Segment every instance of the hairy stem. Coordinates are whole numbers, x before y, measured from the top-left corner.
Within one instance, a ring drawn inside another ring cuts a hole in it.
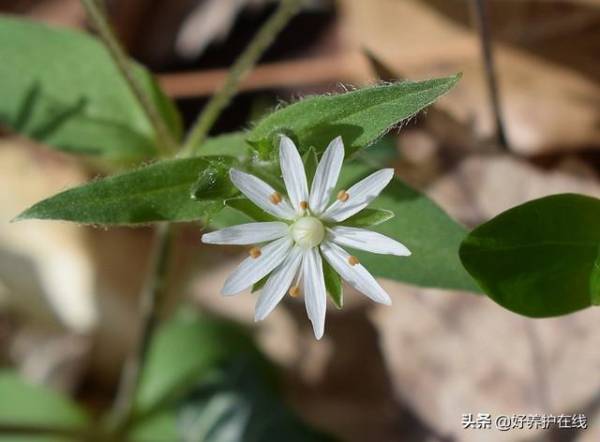
[[[298,10],[302,0],[282,0],[277,10],[265,23],[251,42],[230,69],[222,87],[216,95],[214,95],[196,121],[188,135],[182,151],[182,156],[191,156],[198,151],[221,112],[228,104],[237,91],[240,83],[279,33]]]
[[[159,153],[163,154],[176,151],[176,142],[166,124],[152,100],[143,89],[134,73],[131,62],[115,35],[114,31],[111,27],[104,13],[97,3],[98,0],[81,0],[83,5],[90,20],[98,32],[109,52],[114,62],[142,109],[153,128],[157,137],[157,146]]]
[[[141,296],[140,303],[142,327],[137,345],[126,361],[121,377],[111,419],[111,423],[116,430],[127,424],[132,414],[137,389],[140,383],[142,368],[148,352],[152,335],[159,321],[159,313],[167,292],[168,272],[172,239],[174,235],[174,227],[168,223],[160,223],[156,229],[155,246],[148,280]]]

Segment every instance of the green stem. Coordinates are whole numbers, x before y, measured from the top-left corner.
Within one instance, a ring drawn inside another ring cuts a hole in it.
[[[135,395],[140,383],[142,368],[150,346],[150,341],[155,329],[159,322],[159,313],[167,293],[168,271],[174,232],[173,226],[168,223],[162,223],[157,226],[154,252],[148,280],[140,300],[142,328],[135,350],[127,358],[121,377],[116,399],[113,408],[110,423],[113,429],[119,430],[128,424],[132,414],[135,401]]]
[[[276,12],[265,23],[245,50],[236,61],[229,71],[228,75],[220,91],[214,95],[196,121],[188,135],[182,150],[182,156],[192,156],[198,151],[221,112],[228,104],[237,91],[240,83],[257,62],[261,56],[299,8],[302,0],[282,0]]]
[[[176,151],[176,142],[166,124],[152,100],[146,93],[140,84],[132,68],[132,64],[118,40],[105,15],[97,3],[98,0],[81,0],[89,18],[97,30],[114,62],[139,104],[153,128],[157,137],[157,146],[159,153],[163,154]]]

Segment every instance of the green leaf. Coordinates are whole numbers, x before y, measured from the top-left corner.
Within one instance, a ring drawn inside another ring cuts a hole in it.
[[[323,265],[323,269],[326,289],[330,297],[338,309],[341,309],[343,306],[343,291],[341,278],[324,258],[322,261]]]
[[[134,442],[178,441],[177,418],[176,413],[168,407],[157,411],[153,413],[148,417],[141,420],[134,421],[128,430],[127,437],[127,441]]]
[[[366,208],[342,222],[340,224],[346,226],[363,228],[378,225],[390,220],[395,216],[393,211],[381,209]]]
[[[17,220],[30,219],[50,219],[71,221],[82,223],[111,225],[148,223],[159,221],[192,221],[220,210],[223,206],[223,200],[194,201],[190,196],[190,189],[197,179],[200,172],[212,164],[209,160],[201,158],[191,158],[160,161],[140,169],[94,181],[58,194],[36,204],[18,216]]]
[[[100,42],[92,36],[71,30],[49,27],[39,23],[8,17],[0,17],[0,97],[0,122],[19,132],[61,150],[127,161],[150,158],[156,155],[156,136],[143,111],[125,83],[106,50]],[[179,139],[181,129],[180,118],[172,102],[165,96],[149,73],[139,65],[134,65],[136,75],[169,126],[175,137]]]
[[[0,374],[0,426],[21,426],[60,429],[78,431],[85,429],[89,422],[87,415],[73,402],[68,398],[46,387],[29,383],[24,380],[13,371],[3,370]]]
[[[198,155],[203,156],[227,156],[236,158],[240,161],[250,156],[251,152],[251,148],[246,141],[246,133],[242,132],[234,132],[220,135],[207,139],[197,151]]]
[[[139,416],[143,416],[169,404],[173,404],[205,375],[208,371],[222,363],[234,354],[243,354],[256,351],[246,331],[239,326],[226,321],[199,315],[191,311],[184,310],[175,318],[161,325],[153,340],[143,372],[135,403],[135,413]]]
[[[193,185],[191,189],[191,195],[194,200],[203,200],[224,199],[229,198],[240,192],[237,189],[232,183],[229,177],[229,169],[233,166],[233,162],[225,157],[216,157],[211,160],[209,165],[200,171],[198,179]]]
[[[414,115],[451,89],[460,78],[459,74],[454,76],[418,82],[405,82],[369,87],[338,95],[310,97],[276,111],[259,122],[249,133],[248,140],[260,152],[272,148],[275,136],[283,132],[293,138],[302,152],[311,145],[323,150],[333,138],[339,135],[343,137],[347,155],[374,142],[389,130],[393,126]]]
[[[594,293],[590,294],[590,282],[595,285],[592,273],[598,254],[598,247],[600,243],[600,200],[582,195],[570,194],[559,194],[531,201],[506,211],[472,231],[460,246],[460,257],[465,267],[489,296],[500,305],[514,312],[531,317],[546,317],[567,314],[590,306]]]
[[[474,291],[479,291],[477,287],[462,266],[457,253],[461,241],[466,234],[466,230],[449,217],[441,208],[423,194],[411,188],[395,177],[382,193],[369,207],[373,208],[392,211],[395,215],[394,219],[370,229],[381,233],[399,241],[408,247],[412,254],[408,257],[396,257],[388,255],[380,255],[359,251],[354,253],[370,272],[376,276],[405,282],[421,286]],[[357,162],[344,165],[338,189],[347,188],[374,171],[370,168]]]
[[[243,355],[233,358],[214,372],[185,397],[178,409],[179,439],[187,441],[212,442],[247,441],[267,442],[273,440],[295,441],[299,442],[330,441],[334,439],[308,427],[295,416],[285,405],[278,396],[269,373],[253,359]]]

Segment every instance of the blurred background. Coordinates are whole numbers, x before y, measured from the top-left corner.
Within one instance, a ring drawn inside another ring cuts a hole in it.
[[[377,145],[376,160],[393,166],[401,178],[429,195],[458,221],[471,228],[516,204],[552,193],[575,192],[600,197],[600,0],[489,0],[483,30],[491,32],[506,147],[498,143],[480,40],[481,27],[471,0],[311,0],[275,41],[213,130],[215,134],[247,127],[273,106],[315,93],[338,92],[380,81],[428,78],[462,71],[465,75],[457,87],[433,107],[389,134]],[[311,425],[347,441],[599,441],[600,432],[600,311],[592,308],[563,318],[530,320],[506,311],[485,297],[465,293],[422,289],[389,281],[382,282],[395,301],[391,307],[373,305],[348,289],[344,311],[329,309],[324,340],[315,342],[301,304],[290,301],[257,326],[253,322],[254,296],[246,295],[226,299],[218,295],[222,282],[241,257],[239,248],[216,248],[200,245],[201,225],[184,225],[175,252],[170,295],[171,311],[180,300],[190,301],[197,309],[217,313],[256,328],[258,346],[282,368],[285,401]],[[34,202],[103,173],[93,165],[5,132],[0,138],[0,366],[16,367],[22,375],[73,395],[93,408],[107,407],[114,395],[121,365],[138,332],[137,299],[147,267],[152,237],[151,228],[97,228],[34,220],[9,225],[9,220]],[[271,0],[117,0],[105,2],[112,21],[131,56],[153,69],[167,93],[176,100],[188,126],[222,81],[229,66],[277,5]],[[584,431],[464,431],[460,422],[464,412],[497,414],[586,413],[590,428]],[[89,30],[84,11],[77,0],[0,0],[0,11],[64,27]]]

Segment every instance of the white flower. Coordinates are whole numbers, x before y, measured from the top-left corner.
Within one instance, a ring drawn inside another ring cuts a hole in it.
[[[229,171],[233,183],[249,200],[281,221],[248,223],[205,234],[201,237],[204,243],[241,245],[267,243],[260,247],[252,247],[250,254],[227,279],[222,290],[222,295],[235,295],[270,274],[258,298],[255,311],[255,321],[262,320],[272,311],[288,291],[294,296],[299,293],[301,282],[307,312],[317,339],[321,338],[324,332],[327,297],[323,273],[322,258],[326,259],[334,270],[350,285],[376,302],[390,305],[391,299],[369,272],[351,255],[341,247],[346,246],[375,253],[407,256],[411,253],[404,245],[381,234],[360,228],[337,225],[366,207],[387,185],[394,176],[393,168],[377,171],[346,190],[340,190],[334,203],[329,203],[339,175],[344,157],[344,146],[340,136],[330,143],[316,169],[310,193],[302,160],[294,144],[289,138],[282,135],[280,145],[280,165],[288,196],[280,194],[259,178],[235,169]]]

